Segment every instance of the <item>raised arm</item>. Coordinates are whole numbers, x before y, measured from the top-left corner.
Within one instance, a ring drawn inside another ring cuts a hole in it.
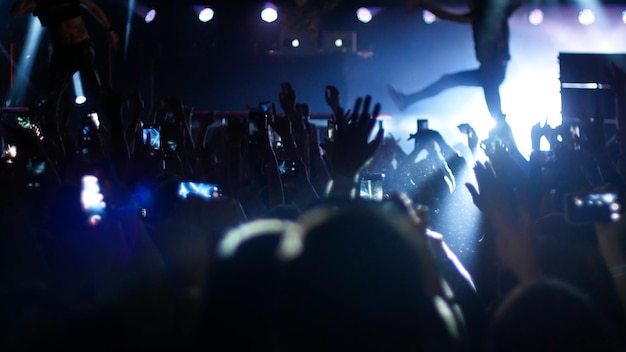
[[[21,16],[34,12],[36,8],[36,4],[34,0],[19,0],[15,2],[11,8],[10,12],[11,16]]]
[[[437,4],[426,0],[410,0],[407,5],[407,9],[410,11],[420,7],[429,11],[439,18],[450,21],[460,23],[470,24],[472,21],[470,17],[465,15],[460,14],[456,14],[451,12]]]
[[[107,30],[108,39],[110,44],[116,49],[119,39],[116,33],[107,16],[97,4],[90,0],[80,0],[81,4],[85,5],[88,10],[97,21],[101,23],[103,27]]]
[[[108,18],[99,6],[90,0],[80,0],[81,4],[85,5],[89,11],[107,30],[112,29],[111,23],[110,22]]]

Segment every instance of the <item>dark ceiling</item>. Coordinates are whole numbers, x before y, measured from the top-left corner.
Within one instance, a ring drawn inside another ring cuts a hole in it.
[[[268,0],[144,0],[143,2],[150,4],[159,5],[200,5],[204,4],[211,5],[229,5],[238,6],[244,4],[264,3]],[[409,0],[336,0],[343,6],[349,6],[353,7],[364,6],[405,6]],[[522,0],[523,3],[548,5],[549,4],[575,4],[581,2],[580,0]],[[452,5],[462,5],[466,4],[467,0],[438,0],[437,3]],[[600,2],[604,4],[626,4],[626,0],[601,0]],[[307,0],[311,3],[321,4],[327,1],[334,1],[332,0]],[[290,0],[294,2],[297,0]]]

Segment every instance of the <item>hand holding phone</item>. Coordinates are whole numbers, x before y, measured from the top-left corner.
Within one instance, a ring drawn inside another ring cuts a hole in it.
[[[614,222],[620,220],[621,216],[621,206],[618,200],[617,193],[585,193],[567,194],[565,200],[565,209],[567,218],[572,222],[579,223]]]
[[[185,199],[189,196],[197,196],[206,199],[218,198],[222,196],[222,189],[219,185],[210,183],[204,183],[187,181],[185,182],[180,182],[178,188],[178,197],[181,199]]]
[[[82,186],[80,198],[83,211],[87,217],[87,220],[90,225],[95,226],[102,221],[106,208],[106,204],[100,187],[99,180],[95,175],[86,175],[82,177]]]
[[[367,174],[362,177],[360,183],[360,191],[359,196],[363,199],[369,199],[378,201],[382,201],[384,198],[384,181],[385,175],[381,173],[375,174]]]
[[[333,119],[329,119],[327,122],[327,139],[332,142],[333,140],[334,142],[334,138],[336,130],[336,123]]]
[[[154,125],[155,126],[147,126],[142,129],[142,139],[144,144],[148,143],[151,150],[155,150],[160,149],[160,131],[158,126]]]
[[[249,115],[248,128],[248,134],[251,140],[254,141],[258,140],[263,134],[263,133],[267,134],[268,114],[264,112],[256,110],[251,110]]]

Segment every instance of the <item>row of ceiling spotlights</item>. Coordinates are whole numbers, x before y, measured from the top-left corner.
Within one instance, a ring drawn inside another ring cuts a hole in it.
[[[260,12],[260,18],[267,23],[275,22],[278,18],[278,8],[269,2]],[[199,21],[204,22],[209,22],[214,18],[215,14],[214,10],[209,7],[197,7],[196,10]],[[366,23],[370,22],[372,20],[373,16],[372,10],[367,8],[362,7],[357,10],[357,17],[361,22]],[[157,10],[153,8],[147,11],[144,16],[145,23],[151,23],[157,18]]]
[[[275,22],[278,18],[278,10],[276,6],[272,4],[268,4],[260,11],[260,16],[262,20],[268,23]],[[368,23],[374,18],[374,10],[369,8],[361,7],[356,12],[356,16],[359,21],[363,23]],[[581,24],[586,25],[592,25],[595,21],[595,17],[594,12],[590,9],[584,9],[579,12],[578,19]],[[210,22],[214,17],[215,13],[213,9],[209,7],[200,7],[196,9],[198,15],[198,19],[202,22]],[[538,9],[533,9],[528,16],[528,20],[530,24],[537,26],[543,23],[544,19],[544,14],[542,10]],[[422,16],[423,21],[427,24],[432,24],[438,19],[434,14],[424,9]],[[149,23],[155,20],[157,13],[156,9],[150,9],[145,16],[145,22]],[[626,25],[626,10],[622,12],[622,20]]]

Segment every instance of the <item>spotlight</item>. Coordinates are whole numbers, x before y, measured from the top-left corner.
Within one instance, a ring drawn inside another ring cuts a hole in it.
[[[626,24],[626,10],[622,12],[622,19],[625,24]]]
[[[581,24],[587,26],[593,24],[595,21],[595,16],[592,10],[588,9],[585,9],[581,11],[580,10],[578,19]]]
[[[205,23],[210,21],[213,19],[214,15],[214,10],[210,8],[206,7],[199,11],[198,17],[200,21]]]
[[[431,24],[435,22],[437,18],[433,13],[427,10],[423,10],[422,16],[423,20],[426,24]]]
[[[336,39],[334,43],[335,43],[335,46],[339,48],[343,46],[343,41],[340,37],[339,39]]]
[[[146,23],[150,23],[154,21],[156,17],[157,13],[158,12],[154,9],[150,9],[145,16],[145,21]]]
[[[27,90],[30,85],[30,81],[32,70],[35,60],[34,60],[40,47],[41,38],[44,32],[39,20],[31,16],[30,20],[28,32],[22,53],[16,67],[14,80],[14,84],[8,97],[7,98],[7,105],[24,104]]]
[[[539,9],[533,9],[529,14],[529,18],[528,16],[529,23],[535,26],[539,25],[543,22],[544,18],[544,13]]]
[[[372,20],[373,16],[371,11],[367,8],[361,7],[356,12],[358,20],[362,22],[363,23],[368,23]]]
[[[297,39],[293,39],[295,40],[292,40],[291,44],[293,48],[298,48],[300,45],[300,41]]]
[[[77,105],[81,105],[85,103],[87,99],[84,93],[82,82],[82,80],[79,72],[76,72],[73,76],[73,82],[74,90],[76,98],[75,97],[75,102]]]
[[[277,9],[273,4],[269,3],[267,4],[266,4],[264,9],[261,12],[261,19],[266,22],[269,23],[275,22],[278,18],[278,13]]]

